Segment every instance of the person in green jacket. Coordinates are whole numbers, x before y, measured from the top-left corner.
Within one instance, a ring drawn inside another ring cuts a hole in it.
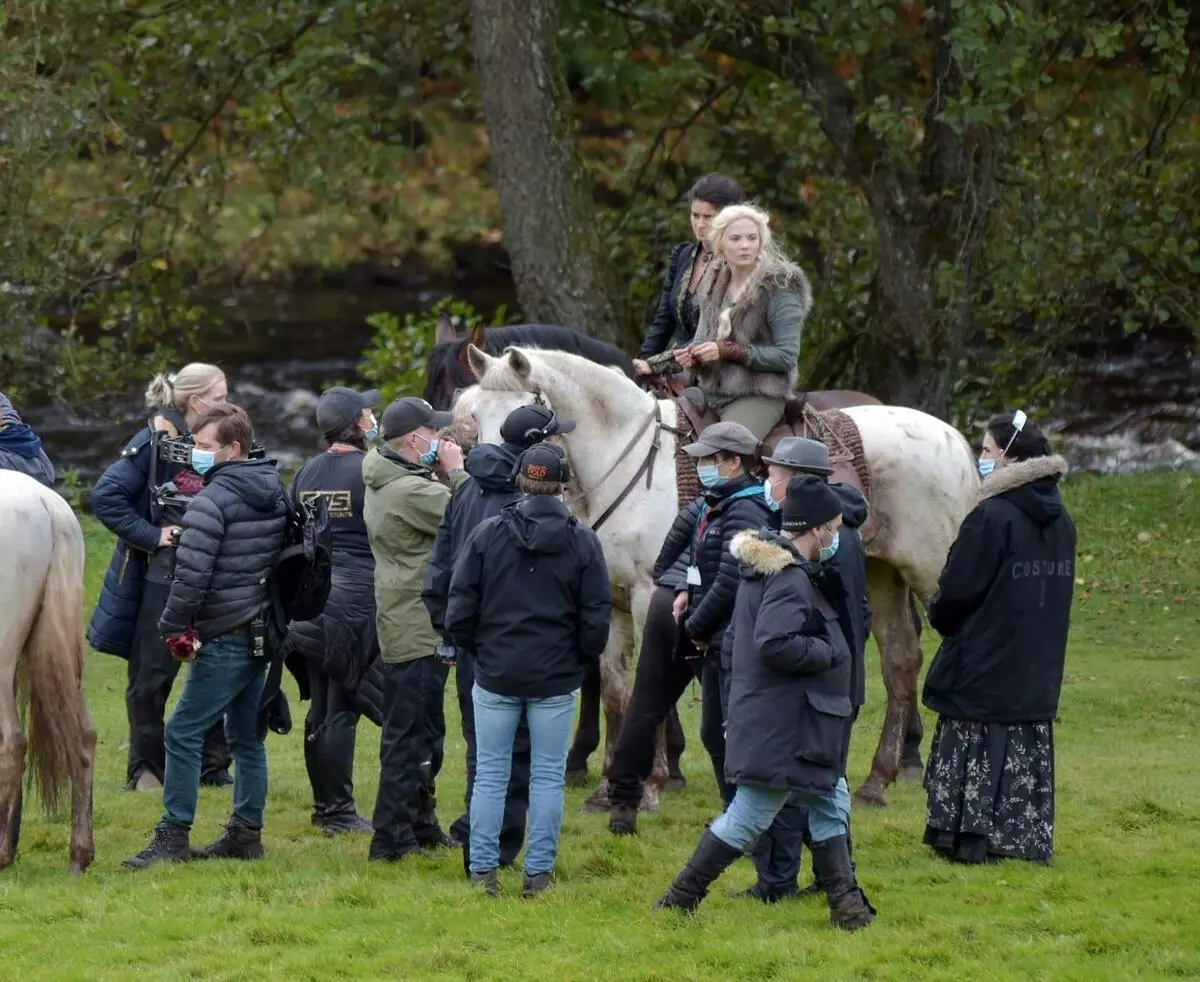
[[[439,825],[435,810],[434,783],[442,761],[445,730],[443,703],[449,666],[434,656],[440,640],[431,625],[420,597],[423,577],[432,552],[437,529],[454,487],[466,479],[461,449],[451,441],[438,439],[438,430],[450,424],[450,413],[434,411],[426,401],[413,397],[396,400],[385,411],[379,423],[383,445],[368,452],[362,465],[365,489],[364,518],[375,563],[375,585],[378,637],[384,664],[383,720],[380,751],[381,776],[373,819],[374,832],[369,853],[370,860],[393,861],[428,847],[452,844]]]

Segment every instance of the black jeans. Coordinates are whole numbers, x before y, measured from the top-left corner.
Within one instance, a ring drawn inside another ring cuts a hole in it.
[[[144,586],[127,668],[126,704],[129,727],[129,746],[127,766],[127,788],[133,789],[144,772],[149,772],[161,783],[165,777],[165,707],[181,665],[171,657],[158,628],[158,622],[169,596],[170,584],[147,582]],[[208,730],[204,738],[201,769],[202,782],[210,781],[233,763],[221,718]]]
[[[374,834],[370,849],[371,859],[397,859],[419,848],[422,843],[440,839],[441,832],[436,815],[435,780],[441,768],[444,752],[445,726],[443,701],[448,668],[430,655],[403,663],[385,665],[383,719],[380,748],[380,781],[373,820]]]
[[[305,723],[305,763],[313,793],[313,822],[317,825],[335,825],[340,821],[358,818],[353,792],[353,770],[359,714],[352,709],[349,695],[341,684],[326,674],[315,661],[307,661],[310,701]]]
[[[510,777],[506,793],[504,812],[500,835],[500,866],[511,866],[515,861],[524,843],[529,802],[530,762],[530,736],[527,722],[523,713],[515,735]],[[456,661],[456,688],[466,750],[466,812],[451,825],[451,836],[463,843],[469,843],[470,827],[469,812],[476,771],[477,746],[472,689],[474,682],[472,653],[459,650]]]
[[[674,591],[659,586],[653,591],[645,623],[632,696],[614,748],[608,777],[610,802],[614,805],[635,808],[640,805],[646,779],[652,770],[658,729],[692,681],[700,679],[703,691],[701,733],[702,741],[711,758],[723,801],[732,800],[732,790],[724,780],[724,718],[721,710],[719,671],[714,659],[685,659],[676,654],[677,626],[672,615]]]

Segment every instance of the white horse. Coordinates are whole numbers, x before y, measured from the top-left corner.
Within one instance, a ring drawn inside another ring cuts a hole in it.
[[[70,873],[82,875],[94,857],[92,818],[93,769],[96,735],[82,694],[84,575],[84,541],[78,521],[63,497],[23,474],[0,469],[0,533],[4,538],[5,573],[0,578],[0,869],[10,865],[16,853],[21,823],[22,783],[26,745],[18,702],[26,704],[30,721],[28,746],[36,772],[42,802],[48,814],[61,805],[70,789],[72,816]]]
[[[543,398],[578,427],[563,439],[583,496],[582,518],[594,522],[624,493],[613,519],[600,532],[616,585],[629,585],[634,628],[639,634],[651,586],[649,574],[676,510],[673,437],[660,428],[674,425],[674,404],[657,399],[607,368],[563,352],[512,347],[498,359],[472,348],[470,362],[480,384],[463,405],[470,410],[482,441],[497,441],[500,423],[515,406]],[[868,545],[868,589],[873,611],[872,628],[881,652],[881,666],[887,694],[887,714],[869,777],[855,795],[861,802],[884,804],[883,791],[897,777],[904,734],[916,709],[916,684],[922,658],[910,605],[911,594],[927,604],[963,518],[976,503],[979,483],[974,456],[962,434],[939,419],[914,409],[875,405],[844,409],[859,429],[872,479],[872,510],[877,532]],[[629,673],[629,664],[616,658],[608,662],[609,671]],[[656,441],[661,444],[647,473],[646,465]],[[628,697],[628,681],[611,698]]]

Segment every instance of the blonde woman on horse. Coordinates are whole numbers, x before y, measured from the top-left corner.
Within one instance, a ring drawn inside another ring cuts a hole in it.
[[[768,214],[752,205],[738,204],[723,208],[711,222],[708,243],[714,258],[696,291],[700,311],[698,327],[691,344],[653,359],[655,374],[687,369],[693,372],[709,406],[724,421],[741,423],[761,441],[778,423],[795,384],[803,323],[811,306],[811,288],[803,271],[784,256],[773,240]]]

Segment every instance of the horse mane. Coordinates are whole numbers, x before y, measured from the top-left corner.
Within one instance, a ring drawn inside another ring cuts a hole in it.
[[[484,348],[488,354],[495,355],[512,346],[571,352],[601,364],[618,365],[632,378],[633,370],[631,357],[617,346],[563,326],[540,324],[521,324],[487,329]],[[439,342],[431,350],[431,363],[439,363],[448,356],[456,357],[464,338]]]

